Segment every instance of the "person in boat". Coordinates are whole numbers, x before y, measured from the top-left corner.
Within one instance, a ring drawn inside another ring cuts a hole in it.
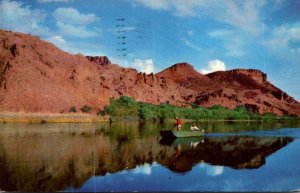
[[[180,131],[181,130],[182,122],[180,118],[178,117],[176,117],[176,126],[178,131]]]
[[[192,131],[200,131],[204,132],[203,128],[202,130],[197,127],[195,123],[192,123],[191,128]]]

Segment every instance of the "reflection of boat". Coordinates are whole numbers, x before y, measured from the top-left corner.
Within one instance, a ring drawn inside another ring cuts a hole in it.
[[[202,137],[190,137],[174,138],[170,138],[162,137],[160,141],[158,142],[162,145],[172,145],[185,144],[189,145],[195,143],[201,142],[205,140],[204,136],[200,136]]]
[[[190,138],[177,138],[173,141],[172,145],[177,145],[181,144],[186,145],[191,145],[191,148],[194,144],[195,145],[199,143],[204,143],[205,139],[204,137],[192,137]]]
[[[167,130],[162,130],[158,132],[160,133],[160,135],[165,138],[172,138],[189,137],[197,137],[204,136],[205,134],[205,132],[199,131],[183,131]]]

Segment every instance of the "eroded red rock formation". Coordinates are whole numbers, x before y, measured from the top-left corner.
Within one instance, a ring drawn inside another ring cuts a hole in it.
[[[84,104],[92,107],[93,114],[109,103],[109,97],[118,98],[122,95],[133,96],[136,100],[156,104],[167,102],[173,105],[184,106],[188,103],[193,103],[208,107],[215,105],[220,105],[231,108],[244,105],[251,111],[260,113],[271,112],[281,115],[286,114],[300,115],[300,104],[289,95],[268,82],[266,74],[258,70],[248,69],[239,69],[213,73],[204,75],[196,71],[189,63],[178,63],[156,74],[146,74],[130,68],[123,68],[116,64],[112,64],[106,56],[95,57],[91,56],[74,55],[64,52],[53,45],[36,37],[20,33],[16,33],[0,30],[0,112],[34,112],[49,113],[68,112],[70,108],[75,106],[78,111]]]
[[[86,56],[86,57],[89,61],[94,62],[100,65],[112,64],[111,63],[111,61],[105,56]]]

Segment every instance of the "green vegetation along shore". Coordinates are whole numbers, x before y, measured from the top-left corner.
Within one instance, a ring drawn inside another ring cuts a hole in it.
[[[191,107],[180,107],[171,105],[166,103],[162,103],[159,105],[155,105],[148,103],[134,101],[136,99],[126,96],[122,96],[117,100],[110,98],[110,104],[104,107],[104,109],[96,114],[86,113],[79,113],[70,111],[70,113],[28,113],[20,112],[16,113],[8,112],[0,112],[0,123],[18,122],[27,123],[68,123],[91,122],[125,121],[141,121],[164,122],[172,122],[176,116],[180,117],[185,122],[192,122],[196,121],[199,122],[204,121],[208,122],[225,121],[300,121],[300,117],[295,117],[287,115],[283,116],[278,116],[271,113],[266,113],[262,115],[257,113],[253,113],[249,111],[243,106],[238,107],[235,109],[230,109],[217,105],[210,108],[207,108],[191,104]]]
[[[206,108],[196,105],[191,105],[191,107],[181,107],[170,105],[166,103],[162,103],[159,105],[155,105],[147,103],[134,101],[136,100],[132,98],[127,96],[121,96],[118,100],[110,99],[110,105],[104,107],[104,109],[98,114],[105,115],[110,115],[112,119],[117,120],[127,120],[134,119],[132,120],[155,121],[163,121],[169,119],[174,119],[177,115],[183,119],[188,119],[198,121],[214,121],[218,120],[223,121],[240,121],[244,120],[249,121],[279,121],[300,120],[299,117],[294,117],[286,115],[284,116],[278,116],[272,113],[266,113],[262,115],[257,113],[253,113],[247,110],[245,106],[240,106],[234,109],[230,109],[217,105],[210,108]]]

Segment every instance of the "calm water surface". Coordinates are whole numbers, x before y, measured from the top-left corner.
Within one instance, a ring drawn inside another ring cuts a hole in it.
[[[260,124],[244,122],[234,123],[217,122],[219,123],[197,123],[198,126],[207,130],[209,134],[204,137],[169,140],[162,139],[157,132],[162,129],[171,128],[173,124],[150,124],[132,123],[92,124],[0,124],[0,191],[67,191],[74,192],[87,191],[91,192],[112,191],[291,191],[300,189],[300,123],[268,123]],[[184,128],[188,129],[190,125],[185,123]]]

